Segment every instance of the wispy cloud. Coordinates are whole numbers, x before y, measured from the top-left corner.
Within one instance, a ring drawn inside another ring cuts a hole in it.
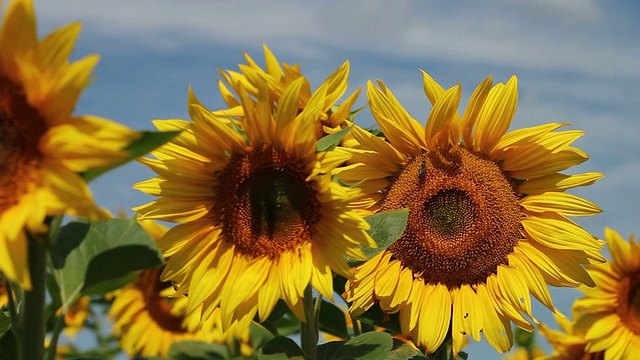
[[[242,1],[225,2],[152,0],[124,1],[92,1],[90,7],[84,0],[64,0],[53,2],[41,2],[39,9],[47,18],[57,21],[85,20],[91,30],[107,36],[139,41],[144,45],[162,49],[175,49],[188,45],[229,44],[263,41],[278,43],[281,51],[311,58],[327,58],[326,47],[339,47],[401,58],[434,58],[446,61],[490,63],[523,68],[567,71],[612,76],[640,76],[637,60],[640,56],[640,45],[632,34],[619,27],[609,13],[602,12],[595,1],[562,1],[542,0],[509,2],[501,0],[481,3],[469,1],[452,3],[444,1],[401,1],[393,4],[380,0],[300,2],[291,0],[270,2]]]

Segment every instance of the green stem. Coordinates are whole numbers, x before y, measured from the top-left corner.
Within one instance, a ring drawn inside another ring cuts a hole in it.
[[[11,328],[15,338],[20,342],[22,332],[20,326],[18,315],[18,305],[14,296],[13,286],[10,280],[6,277],[4,277],[4,282],[7,293],[9,309],[9,312],[11,320]]]
[[[64,320],[65,316],[63,312],[57,316],[50,343],[47,352],[47,360],[56,360],[57,346],[58,340],[61,333],[64,328],[65,323]]]
[[[358,320],[353,317],[354,316],[349,315],[351,319],[354,336],[355,337],[359,336],[361,334],[360,323]]]
[[[7,293],[9,309],[9,313],[13,324],[17,322],[17,306],[15,302],[12,285],[9,279],[5,277],[3,278],[4,282]]]
[[[24,305],[21,317],[21,330],[23,331],[21,341],[21,350],[22,358],[26,360],[42,360],[44,351],[45,327],[45,319],[44,315],[45,305],[46,262],[47,248],[38,244],[48,244],[47,234],[39,235],[31,235],[28,250],[29,267],[31,276],[32,287],[32,291],[25,291],[24,298]]]
[[[306,322],[301,322],[301,345],[304,356],[306,360],[316,360],[317,347],[319,336],[319,322],[318,324],[321,302],[322,304],[322,297],[318,294],[317,298],[313,301],[312,287],[308,285],[304,292],[303,304],[306,320]]]

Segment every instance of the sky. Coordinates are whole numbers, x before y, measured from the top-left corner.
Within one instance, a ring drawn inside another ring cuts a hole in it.
[[[598,171],[607,176],[594,185],[571,191],[600,205],[604,214],[575,220],[593,234],[602,238],[605,225],[617,230],[625,238],[640,231],[640,191],[636,182],[640,174],[640,100],[640,38],[639,5],[631,0],[613,2],[582,0],[395,1],[369,0],[338,1],[334,0],[302,1],[108,0],[37,0],[36,7],[41,35],[71,21],[81,21],[84,26],[73,56],[75,60],[94,52],[101,55],[93,84],[86,90],[77,106],[76,113],[104,116],[139,130],[153,130],[151,119],[187,118],[187,90],[189,86],[210,109],[225,107],[216,87],[217,69],[237,69],[238,63],[244,63],[243,50],[263,65],[262,43],[266,43],[282,63],[299,64],[314,88],[346,60],[351,66],[349,93],[365,86],[368,80],[382,79],[414,118],[425,123],[430,106],[422,90],[421,68],[447,89],[460,82],[463,89],[463,106],[476,85],[491,74],[496,82],[506,82],[512,74],[518,75],[519,105],[511,130],[551,122],[568,122],[587,133],[574,144],[589,154],[591,159],[567,173]],[[91,183],[97,203],[114,211],[130,208],[154,200],[131,187],[133,183],[155,176],[141,164],[132,163]],[[571,302],[582,294],[575,289],[551,289],[556,307],[570,315]],[[467,347],[472,359],[500,357],[484,340]],[[556,327],[550,312],[539,305],[533,311],[539,320]],[[365,127],[374,123],[367,109],[356,120]],[[366,96],[362,93],[357,105],[366,105]]]

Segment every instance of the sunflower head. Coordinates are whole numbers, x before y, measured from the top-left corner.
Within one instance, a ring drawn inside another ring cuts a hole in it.
[[[184,296],[177,295],[173,285],[160,279],[164,267],[142,271],[136,279],[122,289],[115,292],[113,301],[108,316],[114,321],[113,332],[120,336],[122,349],[130,356],[167,356],[172,343],[183,341],[199,341],[215,343],[230,343],[233,339],[234,331],[223,332],[220,325],[219,313],[206,322],[202,322],[199,311],[187,311],[188,299]],[[154,221],[139,221],[139,223],[151,237],[158,241],[169,230],[163,225]],[[249,339],[242,339],[243,344],[247,343]]]
[[[241,88],[251,96],[257,97],[260,91],[260,87],[266,86],[270,101],[277,102],[283,95],[286,88],[299,79],[303,79],[300,88],[297,101],[299,110],[304,109],[310,101],[313,94],[309,83],[301,72],[298,64],[293,65],[281,64],[268,47],[263,44],[266,69],[261,68],[247,53],[244,54],[247,64],[239,64],[239,71],[227,70],[219,70],[223,80],[218,81],[221,94],[229,109],[216,111],[220,115],[233,116],[241,115],[243,107],[239,98]],[[320,138],[347,125],[344,121],[350,117],[351,109],[358,97],[360,89],[353,93],[339,105],[335,105],[347,90],[349,70],[349,62],[347,61],[340,66],[335,72],[325,79],[323,83],[326,88],[325,98],[322,104],[316,104],[322,107],[315,126],[316,137]]]
[[[335,171],[343,182],[354,183],[365,195],[361,205],[376,211],[409,208],[407,227],[401,237],[386,250],[356,269],[356,279],[347,284],[346,299],[352,303],[350,310],[357,316],[376,303],[386,312],[399,312],[402,331],[427,353],[435,351],[442,343],[449,330],[452,334],[454,354],[460,350],[466,334],[479,342],[481,332],[490,344],[503,353],[512,346],[511,322],[529,331],[534,328],[523,314],[537,322],[531,311],[530,293],[555,313],[547,285],[578,287],[581,283],[593,286],[593,281],[581,265],[603,261],[600,242],[566,217],[598,214],[600,209],[588,201],[563,191],[574,187],[591,184],[603,176],[598,173],[564,175],[558,172],[587,160],[587,154],[569,145],[584,133],[573,130],[554,132],[566,124],[549,124],[507,132],[515,114],[517,101],[517,79],[514,75],[506,84],[492,84],[492,77],[487,78],[475,89],[463,114],[457,112],[462,92],[460,84],[445,90],[424,71],[424,91],[433,107],[424,126],[409,115],[389,89],[380,80],[377,86],[369,82],[367,90],[371,111],[386,139],[356,127],[352,131],[354,140],[345,151],[352,154],[349,165]]]
[[[159,177],[136,184],[136,188],[162,198],[135,209],[146,218],[179,222],[159,242],[160,248],[169,259],[162,276],[163,281],[173,281],[178,287],[178,294],[188,293],[189,313],[204,304],[202,315],[206,321],[218,310],[225,329],[235,326],[246,331],[257,313],[262,321],[268,317],[279,298],[283,298],[296,315],[304,321],[301,297],[309,285],[326,297],[333,298],[332,270],[348,278],[353,275],[343,256],[365,260],[359,245],[375,246],[366,232],[368,225],[351,206],[359,191],[342,187],[331,179],[333,170],[349,158],[349,153],[339,150],[317,152],[316,125],[320,122],[331,98],[332,81],[325,82],[305,100],[304,108],[299,108],[308,82],[301,76],[284,86],[281,96],[275,101],[269,81],[257,76],[254,95],[239,82],[238,95],[243,116],[231,121],[225,116],[208,110],[199,103],[191,102],[192,122],[174,120],[156,121],[158,128],[183,128],[183,132],[170,143],[152,153],[157,159],[140,160],[158,173]]]
[[[587,341],[584,337],[585,333],[584,331],[575,327],[575,320],[573,322],[563,316],[555,315],[555,319],[561,330],[555,330],[550,328],[544,324],[539,325],[540,334],[544,336],[554,350],[553,354],[540,358],[540,360],[556,360],[587,359],[591,360],[604,359],[604,352],[589,354],[585,349]],[[574,312],[574,319],[579,319],[580,314]]]
[[[34,10],[32,0],[14,0],[7,5],[0,29],[0,226],[0,270],[9,278],[27,289],[31,286],[26,260],[27,246],[26,230],[33,233],[45,232],[48,228],[42,223],[47,216],[66,214],[81,216],[101,216],[101,212],[93,203],[87,184],[77,173],[109,165],[126,157],[124,147],[139,135],[120,125],[93,116],[75,116],[71,114],[82,91],[88,84],[92,70],[98,59],[95,54],[71,63],[67,61],[80,30],[80,24],[74,23],[56,30],[41,40],[37,38]]]
[[[574,326],[584,334],[586,345],[585,350],[589,353],[604,352],[605,358],[634,358],[640,350],[640,245],[634,241],[633,234],[627,242],[613,229],[605,228],[605,237],[612,261],[608,263],[589,265],[587,270],[596,282],[595,288],[580,287],[585,294],[583,298],[575,301],[573,309],[581,315]]]

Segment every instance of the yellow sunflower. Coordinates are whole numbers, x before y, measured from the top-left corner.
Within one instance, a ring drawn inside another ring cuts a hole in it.
[[[113,332],[121,337],[120,344],[122,349],[130,356],[167,356],[171,345],[176,342],[187,341],[199,341],[221,343],[229,340],[220,329],[200,328],[200,314],[186,311],[188,299],[184,296],[170,298],[176,293],[170,283],[160,281],[160,277],[163,267],[143,271],[137,279],[117,293],[109,312],[109,317],[114,321]]]
[[[592,288],[580,287],[586,296],[574,302],[573,309],[581,314],[574,327],[584,331],[584,337],[587,341],[585,350],[590,353],[604,352],[604,357],[611,359],[629,359],[634,358],[640,354],[640,246],[634,240],[633,235],[626,241],[614,230],[607,228],[605,232],[605,238],[613,261],[603,264],[591,265],[586,268],[595,281],[596,287]]]
[[[175,291],[172,284],[159,280],[164,267],[144,270],[134,281],[122,289],[115,292],[115,296],[108,315],[114,322],[112,331],[121,337],[121,347],[130,356],[139,355],[144,357],[149,356],[167,356],[172,343],[184,341],[201,341],[215,343],[224,343],[232,340],[233,331],[223,333],[220,327],[220,318],[219,311],[207,322],[201,325],[199,312],[187,312],[188,299],[184,296],[175,296]],[[154,221],[140,221],[141,226],[146,230],[149,235],[157,240],[161,238],[167,231],[166,227]]]
[[[9,300],[8,295],[8,289],[6,285],[5,286],[5,281],[1,274],[0,275],[0,309],[1,309],[6,306],[8,307]]]
[[[159,247],[169,259],[161,280],[175,282],[181,294],[188,293],[190,312],[204,302],[203,318],[208,319],[216,308],[220,307],[224,328],[238,322],[238,328],[247,330],[257,312],[262,322],[270,313],[281,296],[300,319],[305,320],[301,299],[308,284],[328,299],[333,297],[332,270],[346,277],[352,277],[352,272],[344,258],[365,259],[359,245],[376,246],[367,234],[368,224],[349,206],[359,191],[342,187],[332,181],[331,173],[334,168],[348,159],[350,154],[337,150],[318,153],[314,126],[323,113],[330,84],[324,83],[313,93],[302,111],[299,107],[299,101],[306,79],[299,77],[288,85],[277,102],[272,101],[266,82],[257,83],[258,93],[256,99],[251,98],[240,84],[239,95],[244,114],[239,123],[242,129],[193,102],[190,109],[193,122],[169,120],[155,122],[159,129],[185,128],[172,142],[151,153],[158,159],[142,159],[159,177],[136,184],[135,188],[162,198],[135,209],[145,218],[179,222],[159,241]]]
[[[85,323],[91,314],[90,309],[90,296],[84,296],[79,299],[70,307],[65,314],[64,319],[66,327],[64,329],[64,334],[73,339],[79,331],[83,328]],[[62,311],[60,309],[58,312]]]
[[[121,150],[139,135],[118,124],[93,116],[75,116],[71,115],[79,96],[90,80],[90,75],[99,57],[92,55],[69,64],[68,59],[80,30],[80,24],[76,23],[64,26],[38,41],[32,0],[14,0],[7,5],[0,33],[0,270],[9,278],[29,290],[31,286],[27,262],[27,232],[38,233],[48,230],[43,222],[47,216],[63,214],[90,216],[100,213],[94,206],[88,185],[77,173],[111,164],[127,155]]]
[[[561,330],[555,330],[550,328],[543,324],[539,326],[540,333],[545,337],[554,350],[553,354],[535,358],[538,360],[592,360],[604,359],[604,352],[602,351],[589,354],[586,350],[587,341],[585,338],[585,330],[576,328],[570,320],[563,316],[556,316],[555,318]],[[579,314],[574,314],[574,317],[579,317]]]
[[[263,48],[265,56],[266,71],[261,68],[248,54],[244,53],[247,64],[239,64],[239,72],[231,70],[218,70],[225,81],[217,80],[221,94],[229,109],[217,111],[216,115],[237,116],[242,114],[242,108],[241,101],[229,90],[229,86],[239,96],[241,87],[247,92],[254,97],[258,96],[260,84],[266,82],[268,89],[270,100],[276,102],[280,99],[287,87],[297,79],[303,79],[302,85],[298,99],[298,106],[301,111],[310,101],[312,93],[310,84],[302,74],[298,64],[292,66],[285,63],[281,66],[278,60],[267,46],[263,44]],[[359,88],[338,106],[334,107],[335,102],[342,97],[348,88],[349,62],[345,61],[335,72],[325,79],[326,89],[326,94],[316,126],[316,136],[319,138],[340,128],[349,116],[352,108],[360,92]]]
[[[410,208],[406,231],[396,243],[356,269],[356,279],[347,284],[346,298],[351,304],[350,311],[357,317],[377,302],[385,312],[398,312],[403,333],[427,353],[436,351],[451,328],[454,353],[458,353],[467,334],[479,342],[481,332],[493,347],[504,353],[512,347],[511,321],[523,329],[532,330],[533,326],[522,314],[532,318],[530,293],[551,310],[556,312],[546,285],[577,287],[581,284],[595,285],[581,264],[606,261],[600,254],[601,242],[566,217],[598,214],[601,210],[592,203],[563,191],[574,187],[591,184],[603,176],[598,173],[563,175],[558,172],[588,160],[585,153],[569,145],[584,133],[576,130],[553,132],[566,124],[549,124],[507,132],[515,113],[517,100],[517,81],[515,75],[506,83],[493,86],[491,77],[482,82],[474,92],[462,117],[457,112],[461,94],[460,85],[445,90],[424,72],[424,90],[433,106],[425,127],[411,117],[381,81],[378,88],[370,81],[367,91],[371,110],[388,142],[356,127],[352,132],[359,145],[349,150],[353,155],[350,165],[336,171],[343,181],[357,183],[366,195],[367,207],[380,211],[404,208]]]

